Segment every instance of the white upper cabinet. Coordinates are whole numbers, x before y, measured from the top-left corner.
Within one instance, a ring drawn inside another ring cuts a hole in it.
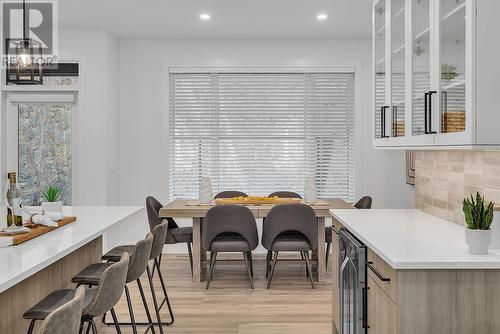
[[[500,23],[493,13],[500,14],[500,0],[374,0],[373,7],[374,128],[374,147],[485,147],[500,146],[500,63],[497,59],[500,52],[500,43],[494,42],[499,40]]]

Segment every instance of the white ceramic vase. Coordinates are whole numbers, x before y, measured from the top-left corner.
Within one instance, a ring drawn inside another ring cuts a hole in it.
[[[209,177],[201,177],[201,180],[199,190],[199,199],[200,203],[210,203],[213,199],[213,194],[211,178]]]
[[[305,182],[304,196],[304,200],[308,203],[312,203],[316,201],[317,201],[318,197],[317,194],[317,190],[315,178],[314,176],[307,176]]]
[[[491,242],[492,236],[491,230],[476,230],[465,228],[465,240],[469,248],[469,252],[472,254],[488,254],[488,248]]]
[[[63,214],[63,205],[62,201],[57,201],[55,202],[42,202],[41,207],[44,211],[55,212]]]

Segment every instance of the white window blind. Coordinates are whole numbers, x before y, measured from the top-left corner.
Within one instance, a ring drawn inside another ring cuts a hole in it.
[[[239,190],[254,195],[266,195],[277,190],[289,190],[303,194],[305,175],[316,176],[319,196],[343,198],[352,202],[354,190],[354,73],[170,73],[170,152],[169,181],[171,198],[197,198],[200,176],[211,176],[214,192],[225,190]]]

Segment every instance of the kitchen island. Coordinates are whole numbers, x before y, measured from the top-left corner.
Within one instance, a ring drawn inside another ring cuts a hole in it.
[[[2,312],[2,318],[0,322],[0,333],[26,333],[30,321],[23,320],[22,315],[26,310],[54,290],[75,286],[69,280],[89,263],[101,262],[100,258],[103,252],[121,243],[131,243],[144,236],[148,227],[143,208],[136,206],[124,207],[100,206],[64,207],[64,215],[69,216],[77,216],[77,221],[19,245],[0,248],[0,308]]]
[[[366,291],[364,322],[369,334],[415,334],[420,333],[461,334],[476,333],[487,334],[500,333],[500,250],[491,250],[488,255],[470,255],[465,240],[463,227],[418,210],[331,210],[334,231],[344,228],[367,248]],[[339,243],[338,235],[334,233],[333,282],[334,334],[340,328]]]

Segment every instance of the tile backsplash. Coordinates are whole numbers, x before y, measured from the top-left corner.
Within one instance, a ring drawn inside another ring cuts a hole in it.
[[[500,151],[460,150],[452,150],[448,151],[417,151],[415,159],[416,177],[415,181],[416,187],[416,207],[432,214],[459,224],[464,225],[464,220],[462,210],[462,200],[466,196],[477,191],[485,195],[486,200],[495,202],[496,206],[500,206]]]

